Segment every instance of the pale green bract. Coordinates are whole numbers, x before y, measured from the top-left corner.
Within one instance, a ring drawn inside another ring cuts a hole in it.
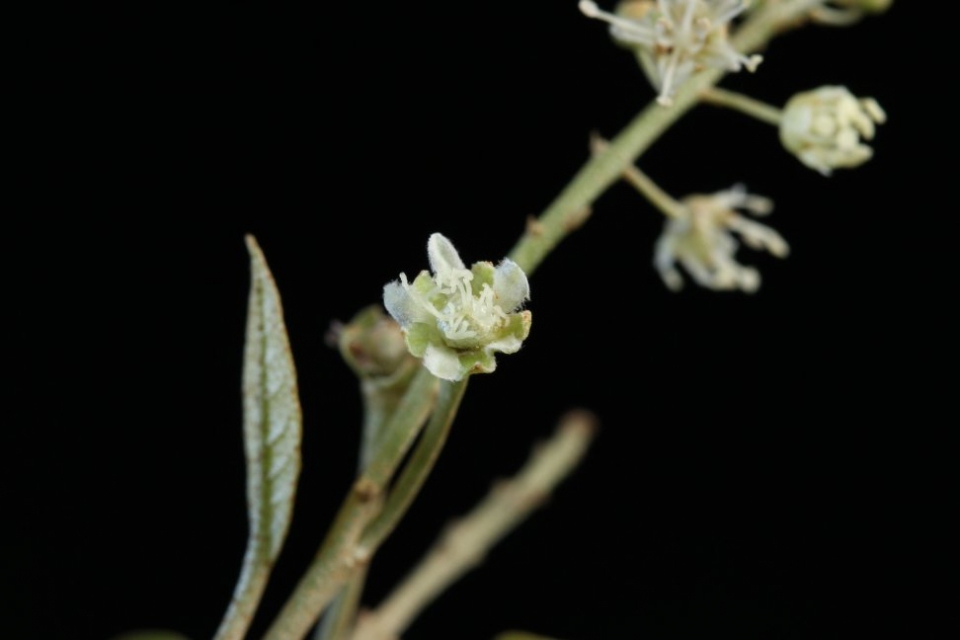
[[[514,261],[505,258],[496,268],[491,262],[477,262],[468,270],[450,241],[438,232],[429,237],[427,249],[432,273],[423,270],[411,284],[402,272],[399,279],[384,286],[384,306],[404,331],[407,347],[414,356],[423,359],[424,366],[438,378],[454,381],[472,373],[487,373],[496,369],[495,352],[515,353],[529,333],[531,322],[531,312],[518,310],[529,297],[529,285],[525,273]]]

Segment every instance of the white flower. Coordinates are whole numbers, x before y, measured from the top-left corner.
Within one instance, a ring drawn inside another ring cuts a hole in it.
[[[403,330],[408,348],[414,356],[423,358],[424,366],[437,377],[448,380],[459,380],[470,373],[494,371],[496,365],[494,352],[515,353],[529,333],[531,322],[530,311],[516,312],[529,297],[529,285],[524,271],[512,260],[504,259],[496,268],[490,262],[477,262],[468,270],[450,241],[438,232],[430,236],[427,247],[430,266],[433,274],[423,270],[411,284],[402,272],[399,279],[384,286],[384,305]]]
[[[775,230],[735,213],[735,207],[757,215],[767,215],[772,209],[772,202],[765,198],[748,194],[741,184],[728,190],[709,195],[695,195],[682,200],[683,215],[666,219],[664,231],[656,243],[654,265],[669,289],[676,291],[683,287],[683,278],[673,264],[678,261],[698,284],[716,290],[740,289],[749,293],[756,291],[760,284],[760,275],[755,269],[740,265],[733,257],[739,245],[732,232],[736,232],[747,245],[756,249],[765,249],[777,257],[785,257],[789,252],[789,246]]]
[[[872,140],[875,134],[875,125],[885,122],[886,116],[879,104],[871,98],[858,99],[844,86],[825,86],[814,90],[797,94],[790,99],[784,108],[780,129],[780,139],[785,148],[798,157],[805,165],[829,176],[834,168],[856,167],[870,159],[873,154],[873,149],[860,140]]]
[[[673,94],[690,76],[709,66],[738,72],[743,66],[753,72],[762,59],[761,56],[745,56],[736,51],[727,39],[728,23],[745,9],[745,3],[741,0],[628,0],[620,3],[616,15],[603,11],[591,0],[581,0],[578,7],[587,16],[611,23],[610,31],[615,40],[635,50],[645,74],[659,92],[658,101],[664,105],[669,105]]]

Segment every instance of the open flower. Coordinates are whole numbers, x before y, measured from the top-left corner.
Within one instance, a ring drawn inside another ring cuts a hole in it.
[[[491,262],[477,262],[468,270],[450,241],[438,232],[430,236],[427,247],[432,274],[423,270],[411,284],[402,272],[399,279],[384,286],[384,306],[404,331],[407,347],[414,356],[423,358],[423,365],[437,377],[448,380],[459,380],[471,373],[492,372],[496,366],[494,352],[515,353],[529,333],[531,322],[531,312],[517,310],[529,297],[529,285],[524,271],[512,260],[504,259],[496,268]]]
[[[834,168],[847,168],[859,166],[871,158],[873,154],[873,149],[860,140],[872,140],[875,134],[875,125],[885,122],[886,116],[879,104],[872,98],[857,99],[845,86],[824,86],[814,90],[797,94],[790,99],[784,108],[780,129],[780,139],[785,148],[798,157],[805,165],[829,176]]]
[[[755,269],[743,266],[736,262],[734,255],[739,245],[733,235],[735,231],[748,246],[757,249],[765,249],[777,257],[785,257],[789,252],[789,246],[775,230],[740,215],[734,209],[738,208],[757,215],[767,215],[772,209],[772,202],[765,198],[747,193],[741,184],[728,190],[709,195],[694,195],[682,200],[681,215],[667,219],[664,230],[656,244],[654,264],[665,284],[675,292],[683,287],[683,278],[673,264],[678,261],[698,284],[716,290],[739,289],[749,293],[756,291],[760,284],[760,275]]]
[[[634,50],[647,77],[659,92],[658,101],[664,105],[669,105],[673,94],[689,77],[707,67],[714,67],[737,72],[744,66],[752,72],[762,60],[761,56],[745,56],[736,51],[727,39],[729,22],[744,10],[746,4],[741,0],[625,0],[618,5],[616,15],[603,11],[591,0],[581,0],[578,7],[586,16],[609,22],[611,34],[616,41]]]

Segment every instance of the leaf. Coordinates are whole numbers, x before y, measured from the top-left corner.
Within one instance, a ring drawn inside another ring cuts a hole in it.
[[[250,534],[242,571],[230,606],[216,636],[218,640],[235,640],[243,637],[255,612],[273,565],[279,553],[290,525],[300,464],[300,449],[302,425],[295,370],[283,317],[279,292],[256,240],[248,234],[246,241],[251,261],[251,286],[249,299],[242,385],[245,447],[247,463],[247,493]]]

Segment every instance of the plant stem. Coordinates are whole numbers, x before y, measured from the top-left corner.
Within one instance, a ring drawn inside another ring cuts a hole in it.
[[[376,514],[377,498],[383,491],[426,418],[435,393],[435,377],[422,369],[414,379],[401,404],[387,425],[381,448],[351,490],[313,563],[265,636],[265,640],[300,640],[356,568],[369,558],[355,556],[356,546],[365,527]],[[550,252],[569,233],[588,219],[592,202],[612,184],[673,124],[699,102],[704,92],[714,86],[727,72],[711,68],[693,77],[676,92],[672,107],[664,108],[654,103],[645,108],[611,143],[605,152],[591,158],[537,220],[532,222],[509,255],[529,276]],[[823,0],[794,0],[768,5],[751,16],[737,31],[731,42],[742,53],[754,52],[780,31],[801,22]]]
[[[637,167],[631,164],[624,169],[623,178],[633,186],[657,208],[666,216],[678,219],[686,214],[683,205],[663,190],[648,176]],[[592,136],[591,141],[591,148],[594,154],[602,153],[609,143],[598,136]]]
[[[344,640],[352,630],[362,594],[369,566],[363,564],[353,574],[327,611],[317,629],[314,640]]]
[[[756,99],[743,94],[716,87],[705,89],[701,97],[703,102],[717,106],[734,109],[763,122],[779,127],[781,123],[783,114],[782,110]]]
[[[510,481],[495,484],[488,496],[469,514],[449,527],[428,553],[386,600],[374,611],[360,617],[353,640],[385,640],[398,637],[418,614],[451,584],[482,561],[489,549],[526,519],[529,514],[543,503],[557,484],[575,468],[585,453],[595,431],[595,417],[585,412],[574,412],[565,416],[553,437],[537,447],[520,473]]]
[[[672,125],[700,101],[704,93],[711,88],[726,74],[725,70],[710,68],[696,75],[683,84],[673,97],[673,105],[667,108],[651,102],[612,142],[604,153],[593,156],[581,169],[559,195],[536,220],[529,224],[525,233],[511,251],[510,256],[529,276],[560,241],[589,218],[593,201],[622,176],[626,168],[631,165]],[[801,23],[822,0],[793,0],[788,2],[770,3],[750,16],[737,30],[730,42],[736,50],[746,54],[756,51],[781,31]]]
[[[373,553],[392,532],[400,521],[419,492],[432,469],[445,443],[455,416],[466,389],[468,377],[458,382],[442,383],[436,408],[416,447],[387,498],[384,508],[364,532],[359,545],[361,553]]]
[[[366,526],[376,514],[381,504],[379,498],[426,420],[435,400],[438,380],[423,367],[416,374],[396,411],[385,426],[378,451],[351,489],[313,562],[265,636],[265,640],[299,640],[304,637],[331,600],[335,597],[357,566],[366,562],[370,558],[356,555],[356,546]]]

